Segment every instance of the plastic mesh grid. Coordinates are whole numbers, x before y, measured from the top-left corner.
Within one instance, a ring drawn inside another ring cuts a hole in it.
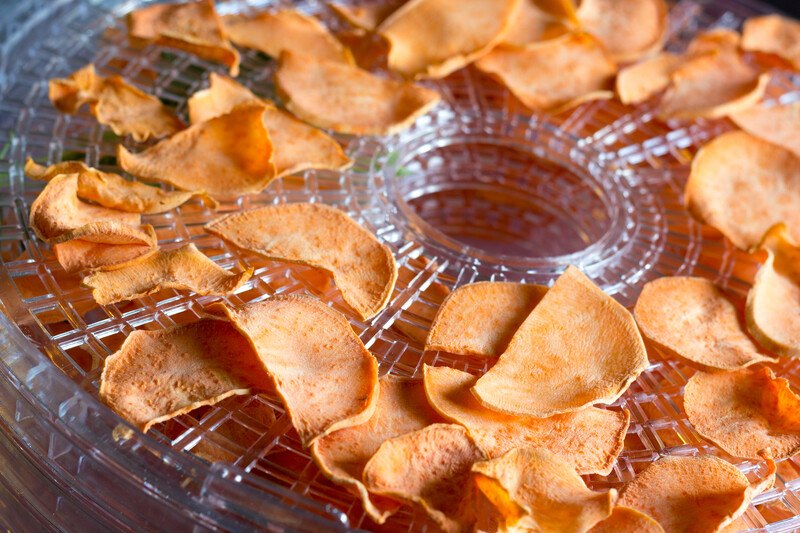
[[[357,164],[345,174],[311,171],[274,183],[266,192],[222,204],[216,215],[197,202],[144,220],[155,227],[162,247],[190,241],[222,267],[254,266],[256,275],[238,293],[224,299],[233,306],[278,294],[303,292],[318,296],[349,316],[349,310],[328,278],[311,269],[268,261],[233,248],[201,230],[203,225],[217,215],[272,203],[314,201],[335,205],[350,213],[392,247],[401,268],[396,291],[387,309],[369,323],[351,322],[369,349],[379,357],[382,372],[418,378],[423,363],[447,365],[477,373],[487,370],[484,359],[421,351],[430,322],[447,289],[482,279],[548,282],[555,276],[558,262],[517,261],[484,248],[487,235],[504,235],[513,246],[526,242],[536,228],[554,220],[555,236],[563,235],[564,223],[572,224],[585,247],[606,237],[598,251],[573,256],[597,282],[627,305],[633,304],[644,281],[667,275],[701,275],[744,295],[758,266],[755,259],[732,248],[719,234],[692,221],[682,207],[681,195],[692,154],[707,140],[731,127],[725,120],[662,124],[647,105],[633,108],[614,101],[590,103],[560,117],[529,116],[503,87],[469,68],[434,84],[446,101],[407,132],[388,139],[341,139]],[[3,303],[24,333],[81,387],[95,394],[104,358],[114,352],[132,330],[162,328],[196,321],[204,305],[216,299],[167,290],[129,303],[98,307],[75,275],[65,275],[46,245],[37,241],[27,225],[27,212],[42,186],[21,176],[27,154],[44,163],[78,158],[93,166],[113,171],[117,137],[86,113],[70,116],[57,113],[48,103],[46,82],[93,61],[102,72],[119,74],[153,93],[184,115],[186,97],[203,86],[208,72],[220,68],[180,52],[152,46],[140,51],[128,48],[118,16],[138,5],[130,1],[108,8],[81,2],[65,2],[50,33],[35,40],[2,83],[0,105],[0,255],[16,292],[2,295]],[[232,398],[157,426],[152,435],[178,450],[232,462],[251,474],[342,509],[353,527],[373,528],[356,499],[323,477],[298,440],[278,400],[265,396]],[[686,420],[682,405],[682,389],[693,370],[678,362],[651,352],[651,366],[612,409],[630,409],[632,417],[625,450],[611,475],[586,478],[592,488],[619,487],[661,454],[726,454],[700,437]],[[775,489],[759,495],[744,517],[747,527],[786,532],[800,527],[800,462],[782,460]],[[734,27],[761,8],[745,3],[684,0],[672,8],[670,50],[681,50],[698,29],[715,26]],[[476,200],[473,193],[443,193],[454,186],[453,175],[473,183],[497,184],[514,175],[539,198],[553,199],[544,215],[514,227],[521,208],[490,196]],[[245,51],[239,80],[262,96],[273,96],[269,83],[275,63],[262,55]],[[767,97],[787,102],[800,98],[800,82],[786,73],[776,73]],[[380,530],[406,530],[427,528],[425,516],[404,508]],[[800,389],[800,363],[786,360],[774,370]],[[559,256],[573,249],[548,249],[546,240],[515,255]],[[587,189],[588,180],[625,195],[605,201]],[[220,2],[220,11],[242,11],[273,2]],[[342,29],[319,2],[305,2],[301,7],[321,15],[335,29]],[[587,209],[600,209],[600,224],[590,225],[579,217]],[[745,461],[737,464],[746,474],[757,477],[759,465]],[[474,214],[470,225],[454,216],[467,210]],[[436,232],[458,236],[460,250]],[[485,172],[465,177],[463,170],[477,167]],[[625,222],[615,231],[615,220]]]

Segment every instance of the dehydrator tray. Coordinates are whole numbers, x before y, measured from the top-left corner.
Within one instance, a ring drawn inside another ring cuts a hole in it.
[[[421,351],[441,290],[484,279],[550,283],[567,264],[575,264],[624,305],[632,306],[643,284],[660,276],[697,274],[744,296],[759,265],[754,258],[735,249],[715,231],[691,220],[681,199],[691,157],[702,144],[733,126],[726,121],[661,122],[650,105],[627,107],[614,100],[593,102],[556,116],[529,113],[501,86],[468,67],[430,85],[441,93],[444,101],[408,130],[391,137],[338,137],[356,164],[346,172],[310,171],[277,181],[262,193],[222,203],[217,214],[197,202],[143,220],[155,227],[162,246],[191,241],[222,267],[253,266],[255,276],[227,301],[231,306],[289,293],[313,294],[346,314],[365,345],[378,357],[381,373],[420,378],[423,363],[447,365],[477,373],[487,370],[483,359]],[[153,46],[137,51],[128,46],[121,16],[145,2],[106,0],[37,0],[3,4],[0,16],[0,306],[0,520],[12,531],[58,529],[78,531],[145,530],[316,531],[355,528],[387,531],[430,530],[426,517],[405,507],[380,528],[367,519],[356,498],[327,480],[302,448],[278,399],[265,396],[232,398],[171,420],[143,436],[96,400],[102,363],[134,329],[157,329],[195,321],[214,298],[168,290],[124,304],[98,307],[77,276],[65,274],[46,245],[37,241],[27,222],[29,207],[43,185],[25,179],[22,170],[26,155],[44,164],[74,158],[105,170],[115,170],[116,136],[86,113],[71,116],[58,113],[47,100],[47,79],[64,76],[93,61],[101,72],[120,74],[186,115],[186,97],[207,85],[207,74],[221,68],[179,51]],[[342,208],[393,249],[401,273],[389,306],[371,321],[357,321],[328,279],[311,269],[265,260],[231,247],[202,229],[215,216],[268,204],[303,201],[321,202]],[[682,408],[682,390],[693,370],[676,360],[650,352],[651,365],[611,409],[627,408],[632,415],[624,450],[611,475],[585,477],[591,488],[621,487],[648,463],[663,455],[715,454],[734,462],[747,475],[758,476],[758,463],[736,460],[696,434]],[[739,26],[744,18],[766,12],[766,6],[742,0],[685,0],[672,4],[668,50],[680,52],[700,29]],[[781,460],[775,487],[755,498],[742,520],[752,531],[800,531],[800,461]],[[276,63],[262,55],[245,50],[239,80],[261,96],[274,97],[270,80]],[[334,30],[345,30],[321,1],[267,2],[217,1],[222,14],[289,5],[319,16]],[[800,99],[800,76],[776,69],[766,99],[786,103]],[[800,389],[798,360],[782,359],[774,371]],[[227,462],[210,463],[197,456],[224,458]]]

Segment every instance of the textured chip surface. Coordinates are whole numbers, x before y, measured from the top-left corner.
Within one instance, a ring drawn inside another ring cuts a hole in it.
[[[597,524],[589,530],[589,533],[664,533],[664,530],[658,522],[644,513],[628,507],[616,506],[609,517]]]
[[[577,11],[577,15],[581,28],[598,38],[616,61],[624,63],[634,61],[654,54],[661,50],[666,39],[668,28],[668,7],[664,0],[582,0]]]
[[[683,62],[684,58],[678,55],[664,52],[621,70],[616,78],[616,90],[621,102],[625,104],[637,104],[643,102],[669,86],[674,72]]]
[[[761,105],[731,114],[730,118],[743,130],[755,136],[771,143],[782,147],[792,152],[795,156],[800,157],[800,101],[785,105],[778,105],[768,108]]]
[[[743,31],[742,46],[744,50],[772,53],[780,56],[792,63],[795,68],[800,68],[800,22],[777,15],[767,15],[751,18],[745,21]]]

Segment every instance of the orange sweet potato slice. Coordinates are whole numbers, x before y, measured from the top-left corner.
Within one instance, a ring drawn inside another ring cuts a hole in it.
[[[643,102],[669,86],[674,71],[684,62],[684,58],[678,55],[665,52],[621,70],[616,79],[616,90],[621,102],[625,104],[637,104]]]
[[[685,57],[694,57],[711,52],[726,51],[735,51],[740,48],[742,36],[738,31],[725,28],[715,28],[699,32],[691,41],[687,48]]]
[[[156,244],[103,244],[77,239],[52,245],[53,251],[58,262],[67,273],[72,273],[84,270],[89,270],[117,265],[144,258],[157,252]]]
[[[784,58],[793,64],[795,68],[800,68],[800,22],[777,15],[767,15],[751,18],[745,21],[743,32],[742,45],[744,50],[771,53]]]
[[[355,28],[368,31],[375,31],[383,21],[387,19],[392,13],[405,3],[405,0],[387,0],[389,1],[378,2],[357,6],[333,3],[329,6],[335,14]]]
[[[311,447],[312,456],[326,476],[360,496],[365,511],[376,523],[381,524],[400,507],[397,502],[384,497],[370,495],[361,480],[367,462],[376,453],[383,442],[396,437],[422,429],[431,424],[441,422],[441,418],[428,405],[422,382],[406,380],[386,376],[380,379],[380,392],[375,412],[366,423],[337,431],[316,440]]]
[[[503,353],[512,337],[518,328],[547,291],[547,287],[530,284],[493,282],[479,282],[460,287],[449,295],[441,306],[432,323],[425,347],[426,350],[439,350],[457,354],[496,357]]]
[[[509,29],[502,40],[503,44],[521,47],[535,42],[542,41],[558,37],[570,31],[573,27],[574,8],[571,4],[571,0],[522,0],[517,12],[512,18]]]
[[[644,513],[628,507],[616,506],[608,518],[598,523],[588,531],[591,533],[664,533],[664,530],[658,522]]]
[[[655,54],[662,49],[666,39],[668,28],[668,8],[665,0],[582,0],[577,11],[577,16],[582,29],[597,37],[616,61],[623,63],[631,62]]]
[[[757,137],[788,150],[800,159],[800,102],[795,102],[787,105],[774,106],[768,108],[761,105],[731,114],[730,118],[743,130]]]
[[[424,366],[425,392],[432,407],[447,420],[464,426],[476,443],[489,458],[499,457],[514,448],[544,448],[563,457],[581,474],[593,474],[608,475],[622,450],[630,416],[627,411],[613,411],[589,407],[580,411],[557,415],[547,418],[522,417],[507,415],[490,410],[480,405],[470,390],[477,380],[476,376],[452,368]]]
[[[238,246],[275,260],[305,264],[330,272],[343,298],[363,320],[372,318],[388,304],[397,276],[397,269],[391,250],[379,242],[375,236],[338,209],[320,204],[297,203],[264,207],[250,211],[228,215],[206,224],[206,230]]]
[[[515,333],[508,347],[491,369],[477,381],[472,391],[484,407],[504,413],[545,418],[556,414],[577,411],[597,403],[610,404],[622,395],[648,364],[646,349],[632,316],[627,310],[597,287],[577,268],[570,266],[559,278]]]

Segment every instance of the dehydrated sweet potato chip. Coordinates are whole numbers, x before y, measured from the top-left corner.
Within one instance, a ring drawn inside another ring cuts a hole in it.
[[[700,277],[662,277],[646,283],[633,311],[643,335],[665,353],[682,359],[695,366],[711,370],[735,370],[755,363],[775,360],[761,353],[745,332],[735,305],[710,281]]]
[[[556,113],[594,99],[611,98],[617,66],[597,40],[589,34],[572,33],[561,37],[520,47],[499,46],[490,53],[476,62],[477,68],[500,79],[521,102],[531,109]]]
[[[92,290],[93,297],[98,304],[103,305],[139,298],[167,288],[191,291],[201,295],[222,295],[234,292],[251,277],[253,270],[249,269],[237,274],[224,270],[198,250],[194,244],[189,243],[177,249],[166,251],[160,251],[141,260],[116,267],[111,267],[93,273],[83,279],[83,284]]]
[[[385,441],[365,466],[363,476],[364,485],[370,492],[414,503],[420,505],[445,533],[467,531],[475,519],[471,501],[474,488],[471,482],[471,469],[474,462],[484,459],[483,455],[471,440],[463,427],[449,424],[432,424],[420,430]]]
[[[155,245],[143,244],[103,244],[77,239],[52,245],[53,251],[58,262],[66,272],[71,273],[88,269],[93,269],[126,263],[156,253],[157,249]]]
[[[152,331],[134,331],[127,338],[119,351],[106,359],[102,375],[99,396],[104,402],[121,416],[145,432],[154,424],[169,419],[203,405],[211,405],[231,395],[248,393],[252,389],[269,388],[269,381],[257,355],[244,337],[229,323],[217,320],[203,320],[195,323],[166,330]]]
[[[577,16],[582,28],[599,39],[617,62],[631,62],[656,53],[662,49],[666,38],[668,27],[668,8],[664,0],[582,0],[577,11]]]
[[[548,418],[521,417],[499,413],[481,406],[470,390],[478,378],[465,372],[450,368],[424,366],[425,391],[431,406],[449,421],[465,426],[473,439],[489,458],[496,458],[515,448],[544,448],[563,457],[581,474],[593,474],[608,475],[623,447],[630,417],[627,411],[613,411],[589,407],[580,411],[556,415]]]
[[[759,484],[751,487],[746,477],[734,466],[727,462],[712,456],[685,457],[679,456],[661,458],[648,466],[624,488],[618,505],[632,508],[644,513],[658,521],[665,531],[717,531],[733,521],[745,511],[754,495],[762,488]]]
[[[380,391],[375,412],[366,423],[337,431],[316,440],[311,447],[312,455],[325,475],[359,495],[365,510],[376,523],[381,524],[399,508],[397,502],[384,497],[370,495],[361,480],[366,464],[385,441],[423,428],[442,420],[428,404],[422,382],[406,380],[386,376],[380,379]]]
[[[509,28],[502,40],[503,44],[514,46],[523,46],[536,42],[558,37],[570,31],[573,25],[574,8],[571,0],[522,0],[516,14],[512,17]]]
[[[335,3],[331,3],[329,7],[333,10],[335,14],[356,28],[369,31],[373,31],[377,29],[382,22],[401,6],[405,3],[405,0],[388,0],[390,1],[374,2],[369,4],[357,6],[347,5]]]
[[[267,300],[232,309],[218,303],[208,308],[209,312],[227,317],[247,338],[257,353],[263,366],[273,379],[276,391],[281,398],[302,443],[307,446],[319,437],[339,429],[367,422],[375,410],[379,389],[376,360],[363,345],[344,316],[314,298],[300,296],[278,296]]]
[[[639,104],[669,86],[673,72],[683,63],[684,57],[665,52],[619,71],[616,81],[616,89],[621,102],[625,104]]]
[[[441,306],[432,323],[425,347],[426,350],[439,350],[457,354],[496,357],[503,353],[512,337],[518,328],[547,291],[547,287],[530,284],[494,282],[479,282],[460,287],[449,295]]]
[[[737,31],[725,28],[715,28],[699,32],[691,41],[687,48],[685,56],[690,57],[696,56],[710,52],[725,51],[735,51],[740,47],[741,41],[741,34]]]
[[[240,247],[272,259],[310,265],[330,272],[344,300],[364,319],[372,318],[388,304],[397,276],[397,270],[394,258],[389,248],[379,242],[375,236],[338,209],[320,204],[299,203],[271,206],[225,216],[206,224],[206,230]]]
[[[357,67],[336,62],[324,61],[286,51],[281,57],[280,65],[275,76],[276,87],[288,110],[301,119],[314,125],[341,133],[364,135],[387,135],[408,127],[439,102],[440,97],[435,91],[407,82],[400,82],[379,77]]]
[[[611,403],[619,397],[648,365],[646,350],[633,318],[627,310],[595,285],[577,268],[569,266],[522,324],[497,362],[475,385],[472,391],[484,406],[499,412],[543,418],[557,414],[580,410],[597,403]]]
[[[154,229],[151,225],[133,226],[111,220],[103,220],[95,222],[90,222],[51,239],[50,243],[61,243],[77,239],[99,244],[130,245],[145,245],[153,247],[157,245],[157,238]]]
[[[232,15],[223,17],[223,23],[231,41],[239,46],[258,50],[271,57],[278,58],[284,50],[294,51],[326,60],[353,63],[352,53],[338,41],[318,19],[293,10],[283,10],[258,13],[252,16]]]
[[[724,133],[699,150],[692,163],[690,175],[685,188],[685,202],[692,215],[701,221],[718,229],[738,248],[748,250],[758,245],[769,228],[778,223],[785,223],[792,233],[793,240],[800,241],[800,179],[800,158],[787,150],[740,131]]]
[[[616,506],[609,517],[598,523],[588,531],[591,533],[664,533],[664,530],[658,522],[644,513],[628,507]]]
[[[211,72],[209,89],[197,92],[188,100],[189,116],[193,125],[227,113],[240,104],[251,102],[263,102],[266,106],[263,117],[264,124],[268,131],[274,147],[274,164],[276,168],[277,178],[309,169],[323,169],[342,170],[352,164],[337,141],[320,130],[296,119],[287,113],[278,109],[270,102],[261,100],[246,88],[226,77]]]
[[[451,0],[410,0],[385,20],[377,30],[390,44],[388,67],[408,78],[442,78],[486,54],[501,41],[510,28],[511,19],[517,12],[522,0],[462,0],[458,3]]]
[[[65,174],[79,174],[83,171],[88,168],[82,161],[65,161],[53,164],[46,167],[42,165],[37,164],[31,157],[27,157],[24,167],[24,173],[28,178],[39,181],[49,181],[57,176]]]
[[[791,62],[796,68],[800,68],[800,22],[777,15],[767,15],[748,19],[744,23],[742,43],[743,49],[750,51],[757,51],[776,54]]]
[[[777,354],[792,357],[800,357],[800,315],[797,310],[800,305],[800,247],[790,239],[786,225],[780,224],[770,229],[759,247],[768,251],[768,258],[758,271],[747,299],[746,316],[748,329],[755,339],[764,347]]]
[[[740,128],[757,137],[787,149],[800,158],[800,102],[795,102],[791,104],[769,107],[757,106],[731,114],[730,117]]]
[[[122,145],[118,145],[118,162],[123,169],[137,177],[164,182],[184,190],[202,190],[214,197],[257,193],[264,189],[276,176],[273,160],[273,146],[263,120],[265,108],[261,103],[239,106],[229,113],[192,126],[139,153],[131,153]]]
[[[534,531],[562,532],[585,531],[602,520],[610,516],[617,497],[617,491],[612,489],[607,492],[595,492],[589,489],[570,463],[562,457],[542,448],[517,448],[496,459],[476,462],[472,467],[478,489],[492,502],[502,502],[501,511],[511,504],[518,510],[500,522],[506,528],[524,527]]]
[[[232,76],[238,75],[240,56],[227,39],[221,19],[215,9],[213,0],[197,0],[199,1],[175,4],[155,4],[138,9],[130,13],[127,20],[129,38],[132,44],[141,46],[154,42],[158,44],[183,50],[205,59],[223,64],[228,67]]]
[[[685,386],[684,406],[690,422],[699,433],[718,445],[733,456],[754,459],[761,457],[761,453],[768,448],[775,459],[789,457],[800,451],[800,397],[794,393],[786,380],[778,377],[768,368],[750,368],[736,371],[711,373],[696,372]]]

